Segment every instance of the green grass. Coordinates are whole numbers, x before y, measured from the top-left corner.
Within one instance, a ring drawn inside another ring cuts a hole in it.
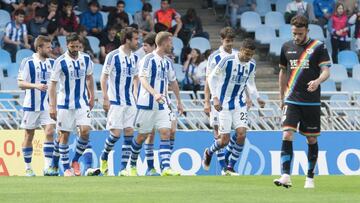
[[[276,187],[271,181],[276,177],[270,176],[255,176],[223,177],[199,176],[197,177],[65,177],[36,177],[32,178],[24,177],[0,177],[0,202],[60,202],[64,203],[73,202],[168,202],[207,202],[216,202],[220,203],[225,202],[300,202],[308,203],[313,202],[332,202],[336,203],[349,202],[353,203],[360,202],[360,176],[324,176],[316,177],[316,188],[313,190],[305,190],[303,187],[305,177],[299,176],[292,176],[293,187],[289,189],[281,187]]]

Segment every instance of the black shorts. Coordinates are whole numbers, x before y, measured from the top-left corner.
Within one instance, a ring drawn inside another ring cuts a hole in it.
[[[283,131],[297,131],[297,127],[299,123],[299,133],[305,136],[319,136],[320,134],[320,129],[321,123],[320,119],[321,113],[321,107],[319,106],[305,106],[289,104],[287,104],[284,108],[282,122],[282,127]]]

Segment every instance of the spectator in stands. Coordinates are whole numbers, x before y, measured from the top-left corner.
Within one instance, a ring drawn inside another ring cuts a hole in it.
[[[184,15],[181,19],[181,20],[183,24],[182,29],[182,33],[184,41],[184,45],[187,45],[189,41],[192,37],[203,37],[209,39],[209,35],[208,33],[203,31],[202,23],[200,18],[198,17],[196,12],[195,9],[191,8],[187,10],[186,15]]]
[[[301,15],[306,16],[309,20],[310,22],[314,21],[315,17],[314,12],[312,5],[312,4],[309,3],[304,1],[305,0],[293,0],[293,1],[288,3],[286,7],[286,10],[284,15],[285,21],[288,25],[293,17],[297,15]]]
[[[49,22],[58,23],[58,4],[57,0],[51,0],[48,5],[47,8],[47,19]]]
[[[89,54],[89,57],[90,55],[92,61],[94,62],[92,63],[96,63],[99,64],[99,61],[93,53],[91,47],[89,48],[91,49],[85,50],[86,45],[87,46],[89,46],[89,42],[87,38],[86,39],[86,35],[85,37],[80,37],[79,50],[79,51]],[[81,27],[80,25],[79,30]],[[85,30],[86,32],[86,29]]]
[[[205,86],[206,78],[206,71],[208,60],[209,57],[212,52],[210,49],[205,51],[202,57],[202,61],[199,65],[196,71],[195,76],[198,79],[199,83],[199,88],[200,90],[204,90]]]
[[[88,34],[100,38],[100,34],[104,26],[103,23],[102,16],[99,11],[99,6],[100,6],[97,0],[93,0],[87,5],[89,6],[89,10],[81,14],[80,20],[80,24],[86,27]]]
[[[73,11],[73,6],[71,1],[65,1],[63,4],[62,9],[60,15],[59,21],[59,25],[61,26],[60,34],[63,35],[67,35],[72,32],[76,32],[78,28],[79,25],[77,16],[75,14]]]
[[[27,24],[28,34],[30,41],[33,41],[37,36],[42,35],[47,35],[47,29],[49,22],[46,18],[46,8],[43,8],[37,7],[35,11],[35,17]]]
[[[187,59],[184,64],[183,67],[183,72],[185,72],[185,77],[183,81],[183,90],[191,90],[195,92],[196,94],[196,91],[200,90],[200,87],[199,78],[196,77],[196,73],[200,63],[201,63],[201,54],[200,50],[196,49],[192,49],[190,54],[187,55]]]
[[[156,27],[166,27],[169,32],[173,33],[174,36],[177,37],[182,27],[182,23],[180,14],[176,12],[176,10],[175,9],[170,7],[171,0],[161,0],[161,9],[155,12],[154,15],[155,23],[155,30],[157,30],[158,31],[162,29],[157,29]],[[172,27],[172,21],[174,20],[176,21],[176,25]]]
[[[134,23],[138,25],[139,29],[139,32],[144,36],[150,32],[152,32],[154,29],[154,23],[153,18],[151,13],[152,11],[152,5],[149,3],[145,3],[142,8],[142,11],[137,12],[135,15],[134,19]]]
[[[11,56],[12,62],[16,62],[16,54],[17,50],[25,48],[30,49],[31,47],[28,42],[27,31],[26,26],[24,23],[25,11],[21,9],[14,11],[14,20],[10,22],[6,25],[5,31],[5,35],[3,39],[3,49],[9,52]]]
[[[1,0],[0,5],[2,9],[8,11],[10,13],[12,13],[14,10],[23,9],[25,8],[24,0],[23,1],[13,0]]]
[[[344,50],[348,48],[347,45],[346,38],[348,35],[349,28],[347,26],[348,20],[344,7],[345,6],[341,3],[337,3],[334,14],[333,14],[331,18],[332,24],[331,35],[332,55],[333,64],[338,62],[337,57],[338,52]]]
[[[25,8],[24,11],[25,9],[25,14],[24,23],[26,23],[26,24],[35,17],[35,12],[36,8],[40,7],[41,8],[45,6],[38,0],[30,0],[25,3],[27,3]]]
[[[95,54],[90,45],[89,41],[87,37],[88,33],[86,27],[82,25],[80,25],[77,31],[77,35],[78,34],[81,41],[81,43],[83,47],[83,52],[87,53],[90,56],[94,63],[95,63],[94,59],[96,59],[97,63],[100,62],[96,58]]]
[[[336,0],[314,0],[313,3],[316,24],[320,25],[323,29],[326,24],[327,26],[328,21],[331,17],[334,9],[335,1]],[[323,33],[326,35],[326,32]]]
[[[352,16],[353,14],[357,12],[359,5],[360,0],[359,2],[359,0],[337,0],[338,3],[342,3],[344,6],[344,10],[345,10],[348,17]]]
[[[59,28],[57,24],[53,22],[50,22],[48,25],[47,29],[49,38],[51,39],[52,53],[51,51],[50,57],[54,59],[58,58],[59,56],[63,54],[63,51],[59,42],[58,37],[59,32]]]
[[[127,13],[125,11],[125,2],[121,0],[117,1],[117,5],[116,9],[111,11],[108,16],[108,22],[107,26],[108,28],[113,26],[121,24],[122,28],[127,27],[125,26],[129,25],[129,17]]]
[[[348,22],[352,25],[355,24],[355,30],[354,37],[356,40],[356,49],[359,55],[360,53],[360,11],[357,11],[357,13],[355,13],[350,17]]]
[[[236,28],[237,24],[237,16],[247,11],[255,11],[256,7],[256,0],[230,0],[229,3],[229,5],[231,9],[231,13],[230,22],[232,27],[235,28]]]
[[[100,45],[100,61],[102,64],[105,60],[106,55],[110,52],[114,50],[120,46],[120,40],[117,36],[117,32],[118,30],[116,26],[111,26],[113,27],[109,27],[107,31],[107,35],[104,36],[100,42],[99,47]]]

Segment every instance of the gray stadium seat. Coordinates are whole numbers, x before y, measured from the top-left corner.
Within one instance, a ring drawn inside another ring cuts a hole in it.
[[[279,28],[279,38],[285,39],[286,40],[290,40],[292,39],[291,26],[292,25],[286,24],[282,25]]]
[[[278,30],[281,26],[285,24],[285,22],[283,14],[280,12],[267,12],[265,16],[265,25],[266,25]]]
[[[319,40],[324,41],[325,39],[325,37],[322,29],[319,25],[313,24],[309,24],[309,36],[310,38]]]
[[[32,56],[32,55],[34,52],[32,50],[28,49],[21,49],[17,51],[16,54],[16,63],[21,63],[21,62],[24,58]]]
[[[348,79],[348,77],[346,69],[343,65],[339,64],[333,64],[331,68],[330,69],[330,78],[328,78],[336,82],[341,82],[347,79]]]
[[[259,13],[260,16],[264,17],[267,13],[271,11],[271,5],[269,1],[267,0],[256,0],[256,12]]]
[[[356,91],[356,92],[360,92],[360,81],[355,79],[349,78],[351,79],[349,79],[342,81],[341,86],[341,91],[344,92],[348,92],[352,94],[352,93]]]
[[[195,37],[191,39],[189,43],[190,47],[191,48],[195,48],[199,49],[201,53],[204,53],[206,50],[211,49],[211,45],[208,39],[201,37]]]
[[[276,39],[276,32],[274,28],[264,25],[260,25],[262,26],[258,26],[255,30],[255,40],[261,44],[265,45],[269,45],[271,41],[271,40]]]
[[[352,73],[352,78],[353,78],[360,81],[360,64],[357,64],[353,66]]]
[[[245,30],[247,32],[255,32],[256,27],[260,26],[261,24],[261,18],[259,14],[255,12],[251,11],[246,11],[248,12],[244,12],[241,16],[241,28]]]
[[[288,40],[280,38],[275,38],[270,41],[270,44],[269,53],[275,56],[280,56],[281,50],[282,45]]]
[[[276,11],[283,13],[285,13],[287,4],[291,2],[293,0],[277,0],[276,5]]]

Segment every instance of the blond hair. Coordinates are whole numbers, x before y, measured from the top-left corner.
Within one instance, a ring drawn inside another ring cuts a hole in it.
[[[37,52],[37,48],[41,47],[46,43],[50,43],[51,41],[51,40],[48,36],[40,35],[35,39],[34,43],[34,47]]]
[[[159,46],[166,40],[170,37],[172,37],[172,34],[170,32],[162,31],[160,32],[156,35],[155,42],[157,46]]]

